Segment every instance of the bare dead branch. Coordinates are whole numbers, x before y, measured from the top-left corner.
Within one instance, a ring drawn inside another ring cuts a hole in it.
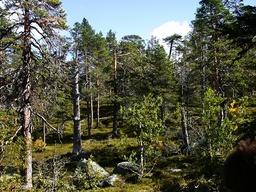
[[[18,133],[22,128],[22,126],[20,126],[16,131],[14,135],[7,141],[5,142],[5,146],[6,145],[14,139]]]
[[[59,129],[58,129],[54,127],[41,115],[37,113],[34,113],[43,120],[48,126],[59,134]]]

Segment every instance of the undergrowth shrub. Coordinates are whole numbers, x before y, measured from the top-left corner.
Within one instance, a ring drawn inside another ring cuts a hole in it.
[[[4,192],[15,191],[19,191],[21,188],[21,184],[22,184],[20,176],[16,175],[11,175],[13,176],[7,175],[1,175],[0,178],[0,191],[6,191]]]
[[[34,142],[33,147],[34,151],[39,152],[43,152],[44,151],[46,147],[46,143],[41,139],[38,139]]]
[[[75,187],[73,186],[72,179],[69,178],[66,171],[65,167],[69,160],[68,158],[63,158],[54,156],[53,158],[47,161],[43,161],[39,163],[35,166],[35,171],[36,171],[35,175],[33,179],[34,187],[34,191],[42,191],[46,192],[59,191],[74,191]]]
[[[183,191],[186,192],[218,192],[227,192],[222,188],[224,187],[219,186],[214,180],[208,179],[207,179],[202,176],[201,178],[195,178],[191,181],[188,181],[188,183],[186,187]]]
[[[175,176],[170,176],[165,178],[164,178],[160,181],[159,186],[159,190],[162,192],[179,192],[184,190],[185,182],[183,178]]]

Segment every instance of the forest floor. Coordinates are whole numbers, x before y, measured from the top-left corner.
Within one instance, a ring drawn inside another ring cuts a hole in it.
[[[150,174],[139,180],[133,175],[123,177],[124,183],[121,183],[115,187],[111,187],[100,189],[85,190],[91,192],[115,192],[119,191],[126,192],[142,191],[146,192],[155,191],[183,191],[182,188],[191,184],[196,185],[194,182],[199,182],[201,178],[200,172],[198,169],[198,163],[193,156],[186,156],[179,154],[167,156],[161,157]],[[91,153],[91,159],[96,162],[111,174],[116,166],[119,162],[126,161],[124,157],[128,157],[137,147],[137,141],[135,137],[127,135],[123,131],[120,138],[111,138],[111,127],[104,127],[102,128],[92,129],[90,138],[87,137],[85,131],[82,142],[83,150],[87,151]],[[73,142],[71,125],[64,129],[64,137],[59,139],[55,134],[48,134],[46,142],[47,144],[43,152],[37,152],[33,154],[33,159],[36,165],[37,164],[42,161],[51,161],[55,158],[71,157],[72,148]],[[78,161],[71,161],[65,165],[65,167],[67,178],[71,178],[74,174]],[[203,178],[202,183],[206,182]]]

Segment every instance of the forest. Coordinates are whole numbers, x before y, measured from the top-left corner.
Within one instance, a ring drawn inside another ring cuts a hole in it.
[[[227,191],[222,176],[222,167],[227,156],[242,139],[255,138],[256,126],[256,6],[245,5],[242,0],[200,0],[195,16],[191,22],[192,30],[184,37],[178,34],[171,34],[162,40],[170,49],[166,51],[155,36],[146,40],[135,34],[127,35],[118,40],[115,33],[110,29],[108,33],[96,32],[86,18],[77,22],[72,26],[67,25],[67,13],[63,10],[61,0],[0,0],[0,191],[114,191],[127,192],[136,191],[151,192],[155,191],[172,192],[180,191],[217,192]]]

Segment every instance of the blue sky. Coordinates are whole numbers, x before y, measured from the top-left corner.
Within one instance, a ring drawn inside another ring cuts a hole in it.
[[[85,17],[96,32],[101,32],[105,35],[110,29],[115,32],[118,39],[124,36],[133,34],[141,36],[145,40],[150,38],[151,35],[158,37],[160,39],[172,34],[177,33],[184,36],[189,30],[189,24],[194,18],[196,11],[199,6],[199,0],[62,0],[62,4],[63,8],[67,13],[68,24],[72,27],[75,22],[81,22]],[[256,5],[256,0],[245,0],[243,4]]]

